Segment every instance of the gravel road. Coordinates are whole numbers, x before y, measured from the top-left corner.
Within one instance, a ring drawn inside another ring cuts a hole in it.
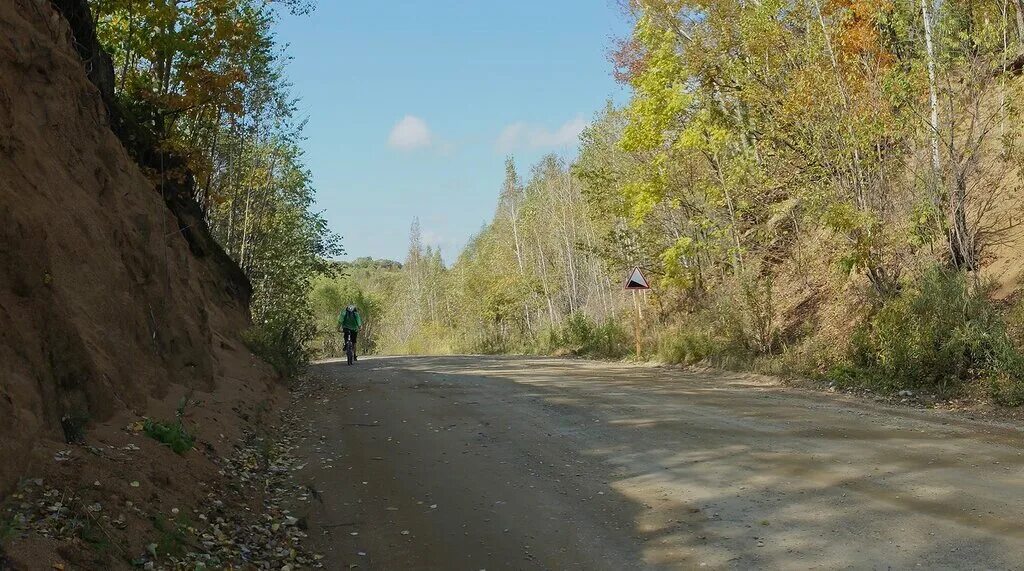
[[[760,377],[716,372],[695,372],[585,361],[474,356],[454,357],[365,358],[350,368],[341,361],[317,364],[313,373],[328,380],[323,394],[300,405],[300,412],[314,430],[300,449],[308,466],[299,474],[318,496],[307,516],[311,538],[329,569],[719,569],[1008,569],[1024,567],[1024,447],[1017,428],[972,421],[937,412],[894,408],[855,399],[784,388]]]

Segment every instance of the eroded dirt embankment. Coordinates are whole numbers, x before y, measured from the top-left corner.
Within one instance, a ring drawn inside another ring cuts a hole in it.
[[[238,333],[248,325],[248,283],[212,241],[181,181],[169,181],[155,188],[111,128],[126,132],[105,89],[113,76],[108,59],[97,48],[85,0],[10,0],[0,3],[0,500],[25,476],[58,478],[50,484],[65,488],[110,486],[109,495],[135,498],[133,507],[168,490],[182,506],[207,494],[188,483],[218,476],[211,459],[227,454],[245,426],[283,397],[271,370],[244,347]],[[199,433],[199,449],[180,457],[149,439],[137,440],[126,427],[144,416],[171,420],[182,397],[189,397],[184,420]],[[141,161],[162,159],[137,147],[132,152]],[[84,437],[84,446],[69,448],[68,442]]]

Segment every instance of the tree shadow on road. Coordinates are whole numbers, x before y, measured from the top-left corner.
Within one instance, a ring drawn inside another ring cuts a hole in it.
[[[691,568],[959,568],[1009,568],[1017,566],[1024,551],[1024,529],[1019,524],[1023,496],[1019,478],[1024,469],[1020,448],[1007,432],[994,429],[979,435],[979,426],[925,413],[898,410],[869,403],[827,402],[812,395],[786,391],[749,375],[682,371],[591,362],[497,357],[451,358],[418,357],[368,360],[369,369],[399,379],[405,370],[437,376],[414,390],[436,390],[471,402],[481,381],[505,385],[508,403],[537,405],[547,412],[545,429],[588,458],[629,508],[644,567]],[[552,461],[550,478],[573,479]]]

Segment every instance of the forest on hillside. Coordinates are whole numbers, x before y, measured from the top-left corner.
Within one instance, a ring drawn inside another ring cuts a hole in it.
[[[341,253],[339,238],[330,232],[322,215],[314,209],[315,190],[300,147],[304,123],[296,114],[296,100],[285,75],[288,57],[273,32],[281,15],[305,15],[313,9],[313,2],[305,0],[220,0],[153,2],[129,0],[90,0],[99,39],[114,62],[116,99],[139,135],[151,139],[148,146],[179,159],[173,164],[162,163],[147,173],[159,187],[167,180],[189,180],[202,216],[218,243],[248,277],[253,289],[251,311],[254,326],[246,333],[248,345],[286,375],[297,373],[309,359],[309,347],[317,330],[308,293],[314,279],[333,270],[329,260]]]
[[[644,312],[644,345],[660,359],[808,376],[883,390],[912,389],[942,395],[985,391],[998,402],[1015,405],[1024,401],[1024,309],[1016,301],[1019,255],[1024,14],[1020,1],[855,0],[631,0],[623,11],[634,23],[633,33],[609,48],[614,75],[631,89],[628,103],[603,109],[581,137],[579,154],[570,163],[551,155],[522,176],[510,158],[492,220],[448,266],[421,240],[415,224],[404,264],[333,281],[358,293],[370,309],[374,350],[390,353],[515,352],[624,357],[633,351],[633,314]],[[635,302],[620,289],[627,272],[635,264],[644,268],[656,287]]]

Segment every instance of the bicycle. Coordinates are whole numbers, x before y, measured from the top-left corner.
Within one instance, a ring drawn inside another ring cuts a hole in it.
[[[352,345],[352,341],[345,339],[345,356],[348,357],[348,364],[351,365],[355,360],[355,349]]]
[[[347,364],[350,366],[354,364],[355,358],[355,353],[354,344],[349,336],[345,335],[344,349],[347,359]]]

